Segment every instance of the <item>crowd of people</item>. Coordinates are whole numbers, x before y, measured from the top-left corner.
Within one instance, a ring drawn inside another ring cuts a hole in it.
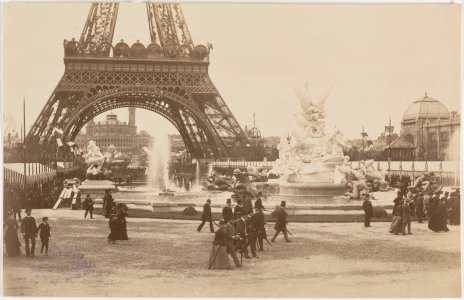
[[[413,185],[408,185],[408,182],[402,184],[397,193],[397,197],[393,200],[394,204],[392,213],[393,217],[389,232],[395,234],[412,234],[411,229],[411,218],[416,216],[418,223],[428,222],[428,228],[435,232],[444,232],[449,231],[448,225],[460,225],[460,189],[458,188],[451,193],[442,191],[442,186],[438,187],[433,172],[422,175],[416,179]]]
[[[262,194],[258,192],[255,196],[242,185],[239,184],[234,186],[234,193],[232,197],[237,204],[232,209],[232,199],[227,199],[226,204],[222,210],[222,219],[217,223],[213,220],[211,210],[211,199],[207,200],[203,208],[202,221],[196,230],[200,232],[207,221],[209,225],[210,232],[215,234],[209,258],[209,269],[231,269],[231,258],[237,268],[241,267],[244,259],[258,258],[258,252],[264,251],[264,242],[270,243],[275,241],[279,234],[282,233],[286,242],[292,242],[288,237],[287,221],[286,202],[282,201],[280,205],[270,214],[277,219],[274,229],[277,231],[269,242],[265,226],[266,223],[263,211],[265,209],[262,203]],[[216,231],[214,231],[213,223],[218,227]]]

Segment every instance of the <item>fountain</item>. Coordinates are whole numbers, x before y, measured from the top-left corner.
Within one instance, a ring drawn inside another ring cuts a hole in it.
[[[160,135],[155,138],[155,145],[153,145],[151,149],[144,149],[149,155],[148,184],[156,188],[162,192],[167,192],[170,186],[169,183],[169,160],[170,162],[169,144],[166,135]]]
[[[344,158],[343,153],[343,147],[350,147],[346,142],[340,130],[336,129],[332,136],[328,137],[325,132],[325,112],[324,107],[326,96],[317,102],[311,99],[306,83],[304,90],[300,90],[296,92],[299,99],[302,111],[295,114],[296,123],[292,125],[287,137],[282,139],[279,146],[279,158],[273,168],[270,172],[280,176],[279,185],[281,195],[299,195],[330,196],[341,195],[346,188],[343,181],[344,176],[340,174],[339,169]]]

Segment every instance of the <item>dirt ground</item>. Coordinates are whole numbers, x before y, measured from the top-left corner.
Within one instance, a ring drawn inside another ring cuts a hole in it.
[[[142,219],[128,219],[128,241],[120,241],[116,245],[108,244],[106,238],[109,232],[107,220],[100,215],[91,220],[83,220],[83,211],[57,210],[34,210],[33,215],[38,220],[45,215],[50,217],[51,235],[49,257],[40,256],[40,240],[37,239],[36,258],[28,258],[24,255],[15,258],[3,257],[4,296],[123,296],[258,297],[460,297],[460,226],[450,226],[450,233],[436,233],[429,231],[426,224],[412,223],[413,236],[396,236],[388,233],[389,223],[383,222],[373,223],[371,228],[364,229],[362,223],[289,223],[289,229],[294,234],[292,243],[285,243],[280,236],[272,247],[265,245],[265,251],[259,253],[259,258],[243,261],[245,267],[228,271],[208,270],[207,263],[213,237],[205,227],[201,233],[196,232],[199,221]],[[268,235],[273,233],[272,224],[268,224]]]

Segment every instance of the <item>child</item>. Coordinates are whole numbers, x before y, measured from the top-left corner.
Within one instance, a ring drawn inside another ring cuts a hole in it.
[[[48,217],[43,217],[42,219],[43,221],[38,227],[37,235],[38,234],[40,230],[41,248],[41,253],[43,253],[43,249],[45,248],[45,256],[48,256],[48,249],[50,234],[50,227],[48,223]]]
[[[87,215],[90,211],[90,218],[93,219],[93,214],[94,204],[89,194],[87,194],[87,196],[84,202],[83,203],[83,208],[85,209],[85,213],[84,217],[85,219]]]

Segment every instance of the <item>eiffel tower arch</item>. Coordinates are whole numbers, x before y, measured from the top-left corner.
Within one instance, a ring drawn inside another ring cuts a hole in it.
[[[146,4],[151,43],[146,46],[137,41],[130,46],[123,41],[113,45],[113,37],[119,3],[93,3],[79,41],[64,41],[64,74],[26,137],[26,145],[52,145],[58,136],[65,141],[72,141],[87,122],[97,115],[109,110],[122,107],[138,107],[158,113],[172,123],[180,133],[189,152],[196,158],[221,158],[229,156],[229,150],[232,146],[245,145],[249,140],[211,80],[208,73],[210,48],[203,45],[194,45],[179,4],[168,4],[150,3]],[[148,124],[155,128],[157,124]]]

